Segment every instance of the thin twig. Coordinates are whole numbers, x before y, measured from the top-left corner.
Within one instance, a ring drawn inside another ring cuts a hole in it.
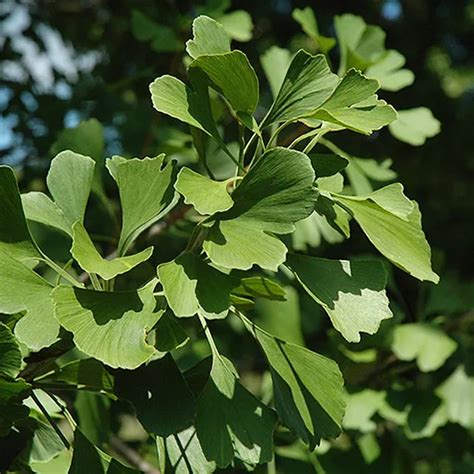
[[[118,454],[122,457],[134,467],[146,474],[161,474],[161,471],[157,468],[141,457],[135,450],[131,448],[116,436],[111,436],[109,443],[111,448]]]

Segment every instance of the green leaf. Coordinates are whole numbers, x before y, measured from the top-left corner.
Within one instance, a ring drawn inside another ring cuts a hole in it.
[[[170,314],[166,313],[165,312],[159,320],[155,328],[155,346],[160,354],[165,354],[170,351],[184,346],[190,339],[176,318]]]
[[[397,358],[404,361],[410,361],[416,359],[419,369],[423,372],[427,372],[439,369],[454,352],[457,346],[456,342],[451,339],[440,329],[433,325],[422,323],[413,323],[400,325],[395,327],[393,335],[392,349]]]
[[[1,438],[9,434],[11,427],[16,424],[17,421],[25,419],[29,413],[29,408],[22,403],[23,400],[29,396],[31,386],[22,379],[14,380],[8,380],[0,376],[0,438]]]
[[[116,392],[120,398],[128,399],[134,407],[139,421],[148,432],[164,437],[177,433],[188,427],[191,423],[194,417],[195,404],[194,397],[170,354],[163,358],[149,363],[133,371],[120,371],[116,376]]]
[[[27,460],[29,463],[38,462],[44,463],[52,459],[60,453],[65,450],[65,446],[59,436],[46,419],[46,418],[38,413],[39,414],[35,414],[35,418],[30,418],[29,420],[33,425],[33,437],[29,443]]]
[[[208,178],[187,168],[182,168],[178,174],[177,180],[175,184],[175,188],[180,194],[184,196],[186,204],[192,204],[198,213],[205,215],[210,215],[220,211],[224,211],[233,206],[233,200],[227,191],[227,181],[215,181]]]
[[[153,254],[153,247],[150,247],[136,254],[123,257],[117,257],[109,260],[102,257],[97,250],[83,225],[79,222],[73,225],[73,243],[71,249],[71,253],[83,270],[90,274],[92,273],[100,276],[105,280],[114,279],[117,275],[125,273],[147,260]]]
[[[19,373],[21,366],[22,358],[18,343],[9,328],[1,322],[0,325],[0,377],[16,378]]]
[[[292,235],[292,239],[293,249],[297,251],[306,251],[310,247],[319,247],[321,244],[323,239],[332,244],[342,242],[344,237],[339,229],[334,229],[328,222],[327,218],[315,212],[306,218],[296,223],[296,227],[295,231]],[[340,212],[341,210],[334,206],[334,211]],[[347,214],[343,210],[341,214]]]
[[[60,367],[52,374],[35,380],[36,383],[41,384],[56,383],[58,382],[76,386],[79,389],[94,391],[101,391],[112,392],[114,385],[114,379],[112,375],[106,371],[102,363],[91,358],[72,361]]]
[[[421,215],[417,203],[408,199],[403,193],[403,188],[398,182],[380,189],[364,197],[336,195],[335,199],[349,209],[369,239],[378,250],[393,263],[416,278],[437,283],[440,278],[432,271],[430,262],[431,252],[421,226]]]
[[[276,46],[272,46],[263,53],[260,57],[260,61],[268,82],[269,83],[273,98],[276,98],[280,89],[291,61],[291,54],[289,50]]]
[[[0,296],[0,313],[13,314],[23,311],[27,311],[25,315],[19,320],[15,327],[15,334],[19,341],[23,343],[33,350],[37,351],[54,343],[59,333],[59,326],[53,315],[53,309],[51,297],[52,286],[35,272],[0,249],[0,285],[1,289]]]
[[[280,89],[276,98],[263,125],[266,126],[280,122],[292,122],[311,115],[330,97],[338,82],[337,76],[331,72],[325,56],[321,54],[314,56],[303,50],[299,50],[293,58],[290,64]]]
[[[204,389],[198,397],[195,424],[196,431],[203,451],[207,459],[216,463],[218,467],[225,468],[236,457],[248,465],[252,466],[271,461],[273,452],[273,433],[276,422],[276,417],[274,412],[259,401],[239,383],[235,370],[230,361],[217,354],[214,354],[210,378]]]
[[[309,156],[317,178],[327,177],[332,176],[338,173],[348,166],[349,160],[341,156],[334,154],[328,154],[311,153]]]
[[[211,474],[216,470],[216,466],[214,462],[208,461],[205,457],[194,427],[190,427],[185,430],[175,435],[166,438],[165,442],[166,450],[173,474]]]
[[[138,291],[116,292],[104,292],[61,286],[55,288],[52,293],[54,304],[55,317],[64,328],[73,333],[76,346],[82,351],[112,367],[133,369],[145,362],[154,354],[155,350],[146,340],[146,335],[153,327],[160,317],[161,311],[155,312],[156,301],[152,293],[156,282],[152,282]]]
[[[253,22],[251,16],[245,10],[236,10],[218,17],[218,20],[228,35],[233,39],[240,42],[246,42],[252,39]]]
[[[474,427],[474,378],[467,375],[464,366],[459,366],[436,390],[436,394],[443,400],[447,409],[448,419],[454,423],[458,423],[467,429],[472,430]]]
[[[140,233],[166,215],[176,204],[178,199],[173,186],[175,178],[175,170],[172,162],[164,164],[165,156],[162,154],[154,158],[136,159],[125,159],[117,156],[107,160],[107,166],[119,189],[120,199],[122,210],[122,228],[118,248],[118,256],[123,255]]]
[[[300,346],[285,341],[275,337],[246,320],[247,324],[262,347],[269,362],[272,376],[275,406],[280,418],[281,422],[302,439],[313,449],[322,437],[337,437],[341,431],[341,425],[345,407],[345,397],[342,374],[334,361]]]
[[[69,469],[68,474],[82,474],[85,468],[91,474],[131,474],[140,472],[125,466],[96,447],[83,435],[77,427],[74,433],[74,443],[73,441],[74,450],[71,464]]]
[[[360,333],[376,334],[382,320],[393,317],[389,307],[389,302],[385,292],[387,276],[385,269],[382,263],[378,261],[349,260],[332,260],[296,255],[291,255],[288,260],[289,265],[304,288],[311,297],[324,308],[329,316],[334,327],[350,342],[360,342]]]
[[[209,230],[203,245],[204,250],[214,264],[220,267],[247,270],[255,264],[263,268],[276,271],[279,265],[285,261],[286,248],[282,242],[272,235],[291,233],[294,229],[294,223],[308,216],[313,210],[317,194],[313,187],[314,171],[307,156],[297,151],[276,147],[266,151],[243,179],[232,195],[235,204],[229,210],[215,215],[213,225]]]
[[[36,245],[29,231],[22,206],[17,183],[13,170],[9,166],[0,165],[0,250],[6,252],[10,256],[21,261],[25,261],[38,258],[40,255]]]
[[[379,99],[375,93],[379,88],[379,84],[377,80],[369,79],[357,70],[351,69],[346,74],[338,85],[329,99],[322,104],[318,108],[310,117],[325,121],[340,127],[347,128],[363,134],[370,134],[397,119],[397,112],[389,105],[384,101]]]
[[[170,262],[158,266],[158,276],[163,287],[166,299],[174,314],[179,317],[189,317],[194,315],[199,311],[208,318],[222,318],[226,316],[230,305],[230,294],[236,283],[233,278],[217,270],[201,260],[198,256],[186,252]]]
[[[83,222],[86,206],[90,194],[94,173],[95,163],[93,159],[70,151],[63,151],[54,158],[51,163],[47,178],[47,185],[53,199],[56,204],[62,212],[70,227],[77,221]]]
[[[192,27],[193,33],[193,39],[186,42],[186,49],[189,55],[194,59],[202,55],[226,53],[231,51],[230,44],[230,40],[225,30],[221,24],[209,17],[202,15],[194,19]]]
[[[232,291],[232,294],[248,298],[263,298],[271,300],[284,301],[286,293],[284,288],[277,282],[263,276],[252,276],[243,278],[240,281],[240,285]]]
[[[411,109],[399,111],[397,120],[390,124],[389,129],[392,135],[399,140],[414,146],[419,146],[424,144],[427,138],[430,138],[436,135],[440,132],[441,126],[440,122],[436,119],[428,108],[424,107],[419,107]]]
[[[238,50],[226,53],[200,56],[191,63],[189,67],[189,73],[193,84],[193,70],[198,69],[203,73],[209,85],[226,98],[235,112],[239,112],[251,115],[255,110],[258,104],[259,96],[259,86],[257,77],[245,54]]]
[[[312,8],[308,6],[303,9],[299,9],[297,8],[293,10],[292,15],[293,19],[297,21],[301,26],[303,30],[318,46],[322,53],[326,54],[335,46],[336,42],[335,38],[331,38],[320,35],[317,22],[316,17]]]
[[[381,89],[392,91],[397,91],[412,84],[415,78],[413,72],[407,69],[402,69],[405,63],[405,57],[397,51],[393,50],[388,50],[372,65],[365,70],[365,73],[368,77],[376,79],[380,82]]]
[[[196,78],[194,84],[197,90],[195,91],[187,86],[181,80],[169,75],[163,75],[150,84],[149,88],[152,98],[152,102],[155,109],[160,112],[170,116],[199,129],[213,137],[219,142],[220,140],[216,127],[212,113],[207,90],[203,91],[203,87]]]
[[[347,430],[358,430],[364,433],[374,432],[377,426],[372,419],[384,402],[386,394],[384,391],[377,391],[370,389],[365,389],[365,390],[347,395],[346,400],[347,404],[343,422],[343,427]]]
[[[74,402],[74,408],[78,418],[78,427],[87,438],[95,445],[102,445],[109,441],[111,431],[110,402],[109,398],[101,394],[87,391],[79,391],[76,396]]]
[[[351,184],[353,190],[356,195],[363,195],[371,193],[374,189],[370,180],[378,181],[380,182],[393,180],[397,175],[390,167],[393,160],[387,159],[380,163],[375,160],[352,157],[350,157],[350,162],[345,170]]]

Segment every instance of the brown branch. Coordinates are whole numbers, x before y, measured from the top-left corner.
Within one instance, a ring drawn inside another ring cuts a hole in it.
[[[119,455],[131,465],[146,474],[161,474],[161,471],[157,468],[141,457],[138,452],[137,452],[126,444],[116,436],[111,436],[110,441],[109,439],[110,448]]]

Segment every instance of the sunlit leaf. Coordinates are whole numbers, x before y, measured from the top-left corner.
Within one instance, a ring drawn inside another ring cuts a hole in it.
[[[429,109],[425,107],[419,107],[412,109],[399,111],[397,120],[390,124],[389,129],[394,137],[413,146],[419,146],[424,144],[427,138],[431,138],[439,133],[441,129],[441,124],[433,115]]]
[[[186,49],[189,55],[194,59],[202,55],[215,54],[230,52],[230,40],[226,32],[221,24],[209,17],[202,15],[194,19],[192,27],[193,33],[193,39],[186,42]]]
[[[275,46],[271,46],[260,58],[261,64],[266,76],[272,92],[272,96],[276,98],[280,89],[291,61],[291,54],[289,50]]]

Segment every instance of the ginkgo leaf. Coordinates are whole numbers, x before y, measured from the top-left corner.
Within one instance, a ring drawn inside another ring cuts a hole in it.
[[[380,261],[346,260],[332,260],[296,255],[291,255],[288,260],[289,265],[308,294],[325,309],[336,329],[350,342],[360,342],[360,332],[371,334],[376,333],[382,320],[393,317],[389,307],[389,302],[385,292],[387,276],[383,265]]]
[[[205,215],[210,215],[220,211],[224,211],[232,207],[234,201],[227,191],[227,181],[215,181],[208,178],[187,168],[182,168],[179,173],[175,184],[175,188],[180,194],[184,196],[186,204],[192,204],[198,213]]]
[[[11,314],[26,310],[26,314],[19,320],[15,327],[15,334],[19,340],[31,349],[37,351],[54,343],[59,333],[59,326],[54,317],[51,296],[52,286],[35,272],[17,260],[13,258],[2,249],[0,249],[0,304],[0,312]],[[37,327],[41,327],[40,332]]]
[[[322,53],[326,54],[335,46],[336,42],[335,38],[331,38],[320,35],[316,17],[312,8],[308,6],[303,9],[296,8],[292,13],[292,17],[300,24],[304,32],[315,42]]]
[[[259,58],[271,90],[273,98],[276,98],[280,89],[291,61],[291,54],[289,50],[276,46],[272,46]]]
[[[229,360],[218,354],[214,354],[210,378],[204,389],[198,397],[195,422],[196,431],[204,454],[209,461],[214,461],[218,467],[224,468],[228,466],[235,457],[239,459],[247,465],[252,466],[270,461],[273,454],[273,433],[276,422],[275,413],[258,400],[240,384],[234,368]]]
[[[311,160],[317,178],[327,177],[332,176],[338,173],[347,167],[349,163],[349,160],[341,156],[334,154],[328,154],[312,153],[308,155]]]
[[[181,431],[189,426],[194,419],[195,403],[194,397],[172,357],[169,354],[162,359],[153,361],[133,371],[119,371],[115,378],[116,393],[119,397],[130,401],[135,409],[138,419],[147,431],[165,437]]]
[[[230,293],[237,283],[233,278],[213,268],[203,261],[196,255],[186,253],[181,255],[171,262],[163,264],[158,267],[158,276],[164,290],[166,300],[175,315],[179,317],[186,317],[193,316],[199,311],[208,318],[221,318],[226,316],[230,305]]]
[[[162,154],[154,158],[134,159],[125,159],[117,156],[107,160],[107,168],[118,185],[122,210],[122,228],[118,248],[118,255],[122,256],[141,232],[163,217],[176,205],[178,198],[173,186],[175,178],[175,170],[173,162],[163,163],[166,155]]]
[[[408,361],[416,359],[419,369],[423,372],[427,372],[439,369],[452,354],[456,350],[457,344],[440,329],[433,325],[422,323],[413,323],[395,326],[393,334],[392,350],[399,360]]]
[[[392,135],[399,140],[414,146],[419,146],[424,144],[427,138],[430,138],[436,135],[440,132],[441,126],[440,122],[436,119],[428,108],[424,107],[419,107],[412,109],[399,111],[397,120],[389,125],[389,129]]]
[[[473,429],[474,425],[474,377],[468,375],[465,370],[464,366],[458,366],[456,370],[437,388],[435,392],[443,401],[446,406],[449,421],[459,424],[469,430]]]
[[[345,128],[364,134],[369,134],[396,120],[397,114],[395,110],[383,100],[378,99],[375,93],[379,88],[379,84],[377,80],[369,79],[355,69],[351,69],[346,74],[338,85],[329,99],[323,103],[311,117]]]
[[[14,378],[18,375],[21,367],[22,355],[18,344],[10,329],[4,324],[0,323],[0,377]]]
[[[37,246],[34,242],[27,225],[21,201],[17,182],[13,171],[9,166],[0,165],[0,250],[6,252],[10,256],[21,261],[30,261],[40,256]]]
[[[202,15],[195,18],[192,25],[193,35],[193,39],[186,42],[186,49],[189,55],[194,59],[202,55],[215,54],[230,52],[230,40],[222,25],[213,19],[204,15]]]
[[[392,91],[397,91],[412,84],[414,81],[415,77],[412,71],[402,68],[405,63],[405,57],[397,51],[393,50],[388,50],[372,65],[365,70],[365,73],[368,77],[377,79],[380,83],[381,89]]]
[[[149,87],[154,108],[159,112],[163,113],[199,129],[213,137],[218,141],[220,140],[214,120],[211,109],[208,92],[202,86],[196,77],[193,84],[197,89],[196,91],[192,89],[175,77],[168,75],[163,75],[151,83]]]
[[[369,239],[378,250],[393,263],[416,278],[437,283],[439,279],[438,275],[431,270],[431,252],[421,226],[421,215],[417,203],[408,199],[403,193],[403,187],[399,184],[394,184],[380,189],[364,197],[343,195],[339,194],[334,196],[336,200],[348,208]]]
[[[341,431],[341,425],[345,407],[345,397],[342,374],[334,361],[301,346],[284,341],[273,336],[254,325],[248,320],[244,320],[246,324],[260,344],[269,362],[272,376],[275,406],[282,423],[306,442],[312,450],[322,437],[337,437]]]
[[[233,39],[240,42],[246,42],[252,39],[252,35],[253,23],[250,14],[244,10],[235,10],[220,16],[217,19],[229,36]]]
[[[160,318],[162,311],[156,311],[156,302],[152,291],[156,282],[152,282],[138,291],[116,292],[106,292],[62,286],[56,287],[52,292],[55,316],[61,325],[73,334],[75,344],[80,350],[114,368],[121,368],[134,369],[146,361],[154,354],[155,350],[153,346],[147,343],[146,336]]]
[[[346,409],[343,422],[343,428],[350,430],[358,430],[364,433],[372,432],[376,429],[377,425],[372,419],[384,402],[385,402],[386,392],[382,391],[377,391],[370,389],[366,389],[359,392],[346,395]]]
[[[331,95],[338,83],[338,77],[331,72],[325,56],[321,54],[314,56],[300,49],[293,58],[289,66],[278,94],[262,126],[267,126],[279,122],[291,122],[312,115]]]
[[[93,273],[99,275],[105,280],[114,279],[117,275],[125,273],[147,260],[153,254],[153,247],[150,247],[136,254],[123,257],[117,257],[109,260],[102,257],[94,245],[85,228],[80,222],[76,222],[73,226],[73,243],[71,249],[71,253],[83,270],[89,273]]]
[[[227,99],[235,112],[240,112],[245,114],[252,115],[256,108],[259,98],[259,86],[257,76],[246,55],[240,51],[237,50],[226,53],[200,56],[189,65],[189,72],[192,84],[195,79],[194,69],[199,69],[204,75],[209,85]]]
[[[202,247],[213,263],[220,267],[247,270],[255,264],[267,269],[275,271],[285,258],[287,247],[271,233],[284,234],[294,231],[294,223],[308,216],[313,210],[317,194],[313,187],[314,171],[307,156],[297,151],[276,147],[268,150],[244,177],[232,195],[235,204],[228,210],[213,217],[214,221],[207,234]]]

